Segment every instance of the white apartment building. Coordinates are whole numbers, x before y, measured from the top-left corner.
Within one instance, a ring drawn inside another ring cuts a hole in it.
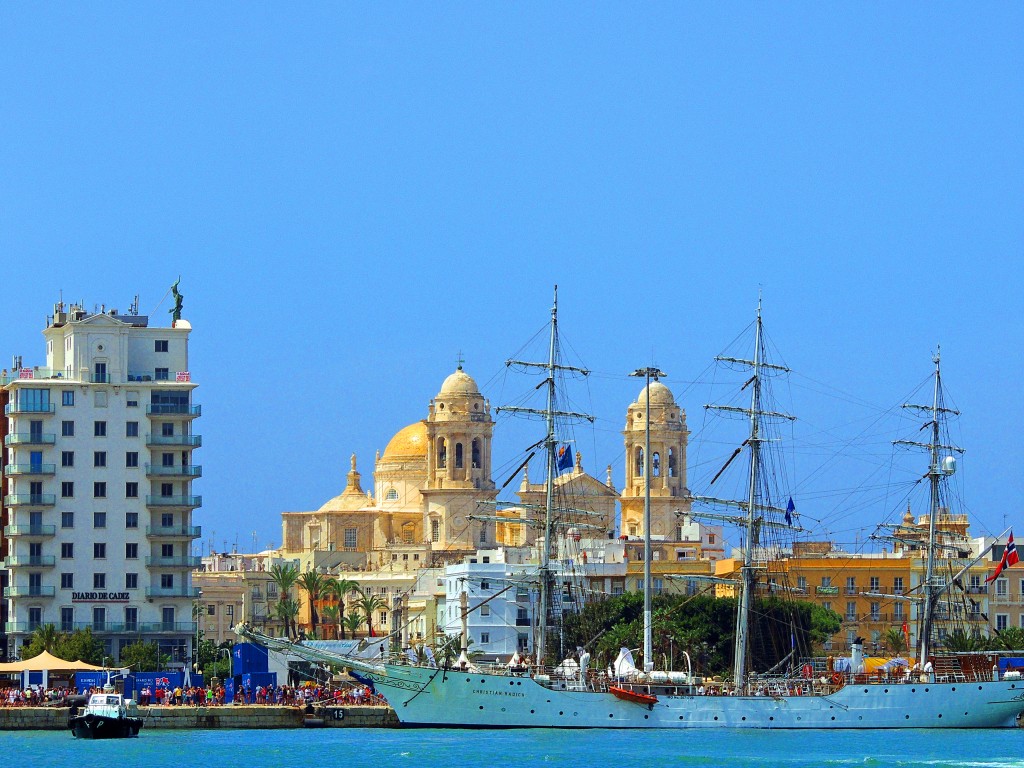
[[[45,366],[24,366],[19,359],[9,374],[4,370],[0,396],[5,404],[4,522],[7,617],[4,627],[10,659],[38,627],[50,623],[64,632],[90,627],[116,662],[123,647],[140,639],[156,643],[175,665],[189,662],[195,630],[191,570],[201,563],[192,553],[192,542],[202,531],[192,524],[193,510],[202,505],[191,485],[202,473],[192,454],[202,443],[193,426],[201,407],[192,404],[193,383],[188,362],[189,322],[175,319],[170,327],[150,327],[148,317],[111,311],[89,312],[79,306],[58,304],[43,333],[46,349]]]

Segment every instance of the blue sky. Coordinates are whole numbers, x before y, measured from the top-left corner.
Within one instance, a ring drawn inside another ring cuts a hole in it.
[[[771,341],[797,374],[779,393],[798,416],[788,473],[800,511],[850,546],[898,511],[922,465],[887,446],[917,429],[891,410],[927,378],[937,342],[967,448],[957,481],[976,533],[999,532],[1020,510],[1021,341],[1024,9],[1020,4],[743,3],[555,4],[110,3],[4,4],[0,11],[0,242],[5,265],[0,316],[0,354],[41,361],[44,318],[58,297],[123,308],[139,293],[142,309],[166,321],[166,288],[181,275],[203,433],[200,523],[217,548],[280,542],[280,511],[313,509],[341,490],[352,451],[368,486],[373,454],[401,427],[420,418],[459,354],[495,405],[524,387],[504,375],[503,362],[543,325],[558,282],[564,331],[578,359],[596,372],[576,401],[599,416],[595,432],[577,436],[588,469],[601,476],[608,463],[622,484],[622,419],[640,387],[624,373],[655,361],[687,409],[694,442],[690,486],[698,491],[740,438],[735,424],[704,426],[709,362],[749,324],[761,289]],[[495,432],[495,465],[509,467],[533,435],[515,423]]]

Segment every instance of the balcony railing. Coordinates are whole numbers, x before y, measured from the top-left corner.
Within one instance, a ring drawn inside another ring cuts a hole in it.
[[[146,566],[151,567],[174,568],[187,568],[191,569],[199,567],[202,563],[202,557],[187,556],[171,557],[150,556],[145,558]]]
[[[13,433],[5,436],[4,443],[6,446],[19,445],[55,445],[55,434],[51,433]]]
[[[829,596],[835,596],[839,594],[839,590],[838,586],[828,586],[815,586],[815,594]]]
[[[5,415],[26,414],[51,414],[55,412],[55,405],[52,403],[42,403],[15,402],[5,405]]]
[[[844,595],[857,595],[860,590],[854,585],[848,585],[844,587]]]
[[[9,507],[18,506],[53,506],[56,498],[54,494],[47,494],[10,494],[4,498],[4,505]]]
[[[56,532],[56,525],[8,525],[3,528],[3,535],[6,537],[26,536],[31,537],[47,537],[54,536]]]
[[[159,495],[146,495],[146,502],[147,506],[154,506],[163,507],[167,506],[174,507],[191,507],[193,508],[202,506],[202,497],[190,495],[163,496]]]
[[[202,534],[202,530],[201,526],[146,526],[146,535],[150,537],[189,538],[199,538]]]
[[[189,434],[167,435],[147,434],[147,445],[154,446],[171,446],[200,447],[202,443],[202,436]]]
[[[172,465],[168,466],[151,464],[145,464],[146,475],[176,477],[188,477],[197,478],[202,476],[202,467],[199,465]]]
[[[50,555],[22,556],[11,555],[4,558],[3,563],[5,568],[38,567],[53,567],[55,564],[55,556]]]
[[[24,622],[10,621],[4,623],[4,630],[6,634],[24,634],[34,632],[43,624],[40,622]]]
[[[126,622],[104,621],[87,621],[83,622],[60,623],[59,629],[63,632],[69,632],[88,629],[95,633],[143,634],[164,633],[177,633],[194,634],[196,630],[196,622]]]
[[[201,405],[179,404],[149,404],[146,409],[147,415],[156,416],[181,416],[189,418],[197,417],[201,415]]]
[[[150,587],[145,589],[145,594],[147,598],[187,598],[194,599],[199,597],[200,591],[198,587],[173,587],[169,588],[155,587]]]
[[[53,475],[55,472],[55,464],[51,463],[43,464],[25,464],[9,464],[4,466],[4,474],[9,476],[18,475]]]
[[[111,380],[110,374],[102,373],[92,373],[91,376],[91,383],[102,383],[109,384]]]
[[[52,597],[55,593],[55,587],[51,586],[33,586],[17,585],[4,588],[2,597],[9,598],[36,597]]]

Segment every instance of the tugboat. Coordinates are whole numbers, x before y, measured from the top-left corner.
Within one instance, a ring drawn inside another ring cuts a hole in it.
[[[114,693],[112,688],[101,693],[95,693],[91,695],[83,713],[69,718],[69,727],[74,737],[99,739],[104,738],[125,738],[137,736],[143,724],[143,718],[139,717],[135,700],[124,698],[122,694]]]

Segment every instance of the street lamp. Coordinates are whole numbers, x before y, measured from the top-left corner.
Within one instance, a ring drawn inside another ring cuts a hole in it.
[[[650,501],[651,497],[650,484],[651,476],[650,435],[650,386],[652,378],[656,381],[667,374],[654,367],[647,367],[635,370],[630,376],[645,378],[645,437],[644,460],[644,484],[645,488],[644,507],[644,644],[643,652],[644,667],[647,672],[653,669],[651,588],[651,537],[650,533],[651,519]]]

